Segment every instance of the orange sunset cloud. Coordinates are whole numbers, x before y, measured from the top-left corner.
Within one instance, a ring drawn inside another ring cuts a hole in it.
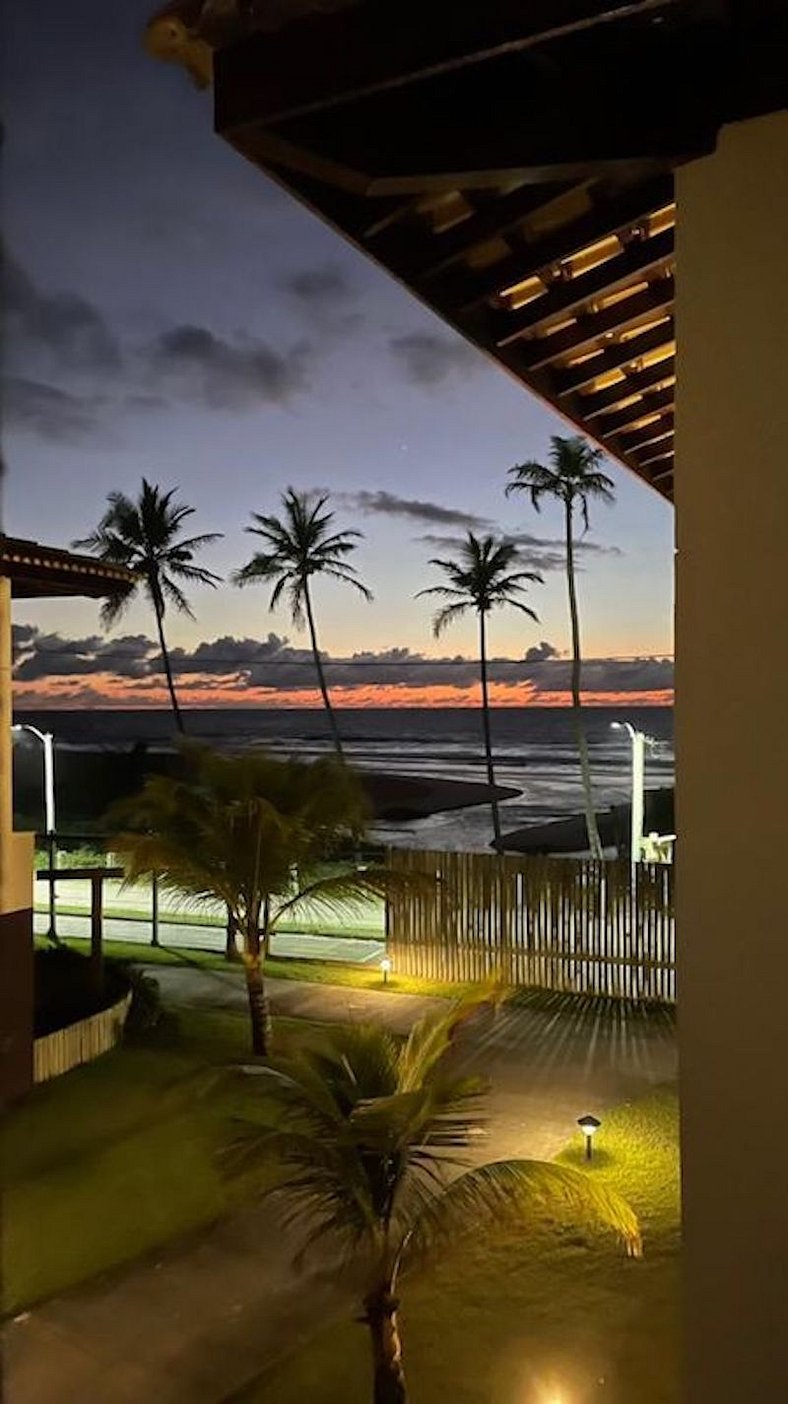
[[[87,679],[77,675],[14,684],[15,706],[30,710],[53,708],[159,709],[170,706],[166,688],[158,679],[148,678],[133,681],[100,672]],[[203,708],[259,707],[273,709],[320,708],[323,704],[317,688],[279,689],[240,684],[236,675],[225,677],[192,675],[178,683],[184,707]],[[473,708],[481,705],[480,685],[421,685],[376,683],[333,687],[330,692],[337,707],[351,709],[378,708]],[[528,680],[509,683],[494,681],[489,687],[490,701],[496,707],[567,707],[571,700],[569,691],[543,690]],[[673,706],[673,689],[644,691],[583,691],[583,701],[590,706]]]

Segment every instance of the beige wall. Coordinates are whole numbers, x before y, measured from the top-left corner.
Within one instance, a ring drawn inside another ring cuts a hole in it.
[[[716,153],[678,172],[677,629],[677,820],[680,844],[677,886],[685,1235],[686,1402],[733,1404],[788,1398],[788,880],[788,113],[726,128]]]

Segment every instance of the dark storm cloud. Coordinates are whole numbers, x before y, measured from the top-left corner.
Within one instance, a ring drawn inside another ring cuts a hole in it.
[[[209,685],[214,678],[218,693],[243,695],[249,688],[262,687],[275,691],[313,690],[317,683],[311,649],[291,645],[287,638],[271,632],[265,639],[239,638],[230,635],[197,644],[193,649],[176,648],[172,652],[173,669],[185,688]],[[142,634],[107,640],[96,635],[74,640],[25,625],[14,630],[15,654],[14,676],[19,682],[107,673],[129,680],[144,690],[161,684],[161,659],[156,641]],[[338,658],[322,655],[329,682],[335,688],[387,686],[453,686],[467,689],[478,681],[478,660],[456,654],[433,658],[400,646],[379,651],[369,650]],[[583,688],[588,691],[635,693],[667,690],[673,686],[673,662],[668,658],[586,660],[583,666]],[[568,691],[571,665],[548,640],[529,648],[521,659],[492,658],[489,667],[491,681],[504,683],[529,682],[540,692]]]
[[[282,354],[258,339],[246,337],[229,340],[197,325],[183,324],[162,333],[147,348],[146,359],[157,385],[180,397],[217,409],[246,408],[262,402],[284,404],[307,386],[306,365],[308,350],[306,344],[297,345]]]
[[[485,519],[473,514],[426,500],[406,498],[384,490],[361,490],[351,493],[336,493],[330,494],[335,502],[346,508],[368,515],[379,515],[404,518],[429,524],[464,527],[470,529],[489,528],[491,524]],[[315,489],[322,494],[331,490],[325,489]]]
[[[192,650],[177,648],[171,652],[172,662],[179,674],[195,673],[224,675],[251,670],[256,665],[297,652],[311,659],[311,652],[290,650],[288,639],[270,632],[265,640],[224,636],[212,641],[201,642]]]
[[[482,365],[480,357],[472,348],[459,338],[455,340],[433,333],[418,332],[391,337],[388,342],[389,349],[405,380],[414,385],[430,389],[443,383],[455,374],[464,375],[471,373]]]
[[[131,635],[109,640],[99,635],[70,639],[56,633],[45,633],[28,625],[24,631],[14,629],[14,678],[23,683],[49,677],[68,676],[110,672],[117,676],[132,679],[142,679],[150,672],[150,661],[156,649],[155,642],[143,635]]]
[[[547,641],[542,641],[540,644],[532,646],[526,651],[525,658],[525,663],[538,663],[547,661],[556,658],[560,656],[559,651]]]
[[[80,395],[40,381],[8,375],[3,381],[3,411],[7,426],[22,432],[29,433],[49,441],[80,444],[94,436],[102,421],[102,401],[97,397]]]
[[[6,323],[7,347],[15,354],[18,341],[20,354],[43,356],[53,369],[84,370],[104,374],[120,365],[120,353],[118,344],[105,319],[96,306],[80,295],[66,291],[48,292],[41,290],[17,261],[4,248],[2,281]]]

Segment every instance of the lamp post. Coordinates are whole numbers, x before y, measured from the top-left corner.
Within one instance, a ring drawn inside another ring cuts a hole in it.
[[[634,871],[641,857],[641,848],[643,836],[644,810],[645,746],[655,744],[652,738],[635,728],[631,723],[614,721],[610,729],[627,731],[631,745],[631,819],[630,860]]]
[[[38,739],[43,749],[45,829],[47,839],[49,867],[53,870],[56,865],[55,839],[56,829],[55,798],[54,739],[52,732],[43,732],[31,724],[17,723],[12,726],[13,733],[18,734],[24,731],[28,732]],[[55,898],[55,881],[49,881],[49,938],[56,941]]]
[[[381,959],[380,968],[383,975],[383,984],[388,985],[388,978],[392,968],[392,961],[389,956],[385,956]]]
[[[585,1157],[587,1161],[591,1161],[593,1153],[593,1139],[601,1124],[600,1120],[591,1114],[587,1114],[579,1117],[577,1123],[583,1133],[585,1140]]]

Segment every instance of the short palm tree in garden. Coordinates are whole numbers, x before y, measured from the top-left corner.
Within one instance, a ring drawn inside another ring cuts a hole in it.
[[[262,1079],[263,1092],[276,1109],[275,1127],[248,1124],[230,1149],[227,1169],[241,1174],[269,1159],[279,1166],[274,1188],[285,1199],[284,1222],[298,1231],[305,1248],[329,1239],[362,1275],[363,1315],[371,1345],[374,1404],[408,1404],[398,1317],[400,1279],[407,1271],[469,1234],[487,1233],[504,1223],[524,1223],[539,1209],[562,1221],[610,1230],[622,1240],[631,1256],[641,1255],[638,1219],[623,1198],[582,1172],[550,1162],[530,1160],[498,1161],[456,1173],[470,1147],[479,1145],[483,1083],[453,1068],[450,1052],[459,1025],[485,1001],[484,991],[420,1022],[403,1043],[378,1026],[339,1025],[320,1042],[273,1066]]]
[[[349,910],[402,884],[384,866],[327,865],[356,849],[366,824],[363,792],[351,771],[329,756],[310,763],[272,758],[260,753],[227,755],[191,743],[183,749],[179,774],[150,776],[139,794],[117,804],[109,817],[114,849],[120,854],[129,883],[155,876],[164,890],[198,901],[218,901],[226,906],[234,930],[241,936],[254,1054],[268,1053],[270,1025],[262,966],[271,938],[282,918],[300,912],[319,918]]]
[[[372,594],[359,578],[356,569],[348,560],[362,536],[359,531],[334,531],[334,512],[327,509],[328,495],[314,496],[288,488],[282,497],[282,517],[252,513],[254,524],[246,529],[265,544],[233,578],[239,586],[260,582],[273,585],[269,606],[272,611],[284,595],[294,624],[298,629],[307,624],[318,681],[337,757],[344,759],[341,738],[331,702],[318,641],[312,594],[312,580],[319,575],[351,586],[367,600],[372,600]]]
[[[206,533],[191,537],[183,536],[184,524],[196,509],[175,499],[176,489],[165,491],[143,478],[139,496],[135,501],[118,491],[108,494],[108,507],[95,530],[88,537],[73,541],[73,548],[91,551],[102,560],[131,569],[139,576],[139,587],[147,596],[154,610],[163,665],[176,726],[180,732],[184,730],[164,628],[166,606],[194,617],[182,586],[205,585],[215,588],[221,577],[195,564],[195,556],[204,547],[219,539],[221,533]],[[108,627],[115,623],[138,592],[133,588],[108,597],[101,609],[102,622]]]
[[[580,764],[589,847],[592,857],[602,859],[603,851],[597,825],[588,749],[581,714],[581,646],[575,572],[575,514],[579,512],[585,532],[589,524],[589,503],[593,500],[611,504],[614,500],[614,482],[599,468],[604,456],[602,450],[593,448],[580,436],[567,437],[552,436],[548,466],[530,460],[510,468],[506,493],[527,492],[535,509],[539,511],[544,498],[556,500],[563,508],[572,651],[571,694],[575,732]]]
[[[493,609],[508,606],[518,609],[537,623],[538,615],[519,598],[529,583],[542,583],[541,574],[516,568],[521,561],[516,546],[508,541],[496,541],[491,535],[479,539],[469,530],[456,560],[433,558],[429,562],[443,571],[448,583],[420,591],[417,596],[435,596],[447,602],[434,616],[433,633],[437,638],[448,625],[469,612],[476,613],[478,620],[482,719],[488,783],[491,789],[491,806],[495,848],[500,851],[502,838],[498,803],[494,793],[495,779],[490,720],[487,645],[487,617]]]

